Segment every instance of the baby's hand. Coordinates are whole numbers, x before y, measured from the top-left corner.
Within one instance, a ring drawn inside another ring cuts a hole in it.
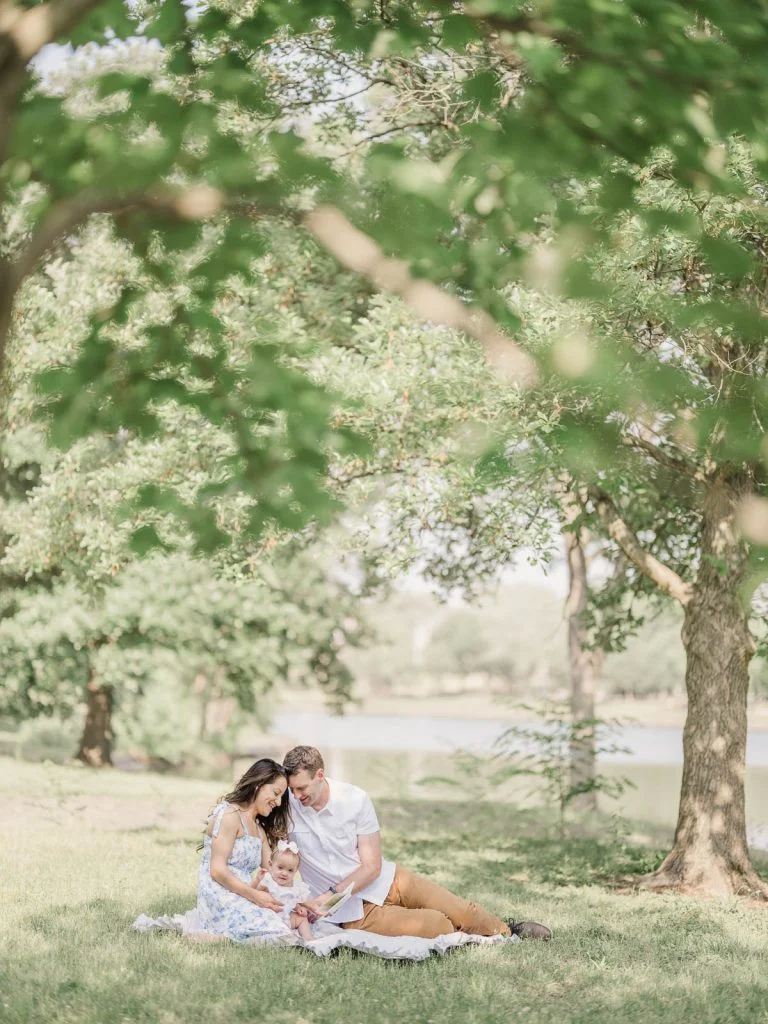
[[[267,872],[264,868],[259,868],[257,872],[253,878],[250,883],[251,887],[255,888],[255,889],[259,888]]]
[[[297,904],[294,909],[294,913],[303,918],[308,918],[309,914],[308,908],[301,904]]]

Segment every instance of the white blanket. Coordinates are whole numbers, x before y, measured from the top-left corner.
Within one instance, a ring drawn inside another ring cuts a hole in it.
[[[245,943],[249,945],[273,944],[299,946],[321,956],[327,956],[337,948],[347,948],[388,959],[426,960],[434,953],[442,954],[452,949],[471,944],[481,945],[520,942],[517,936],[482,936],[456,932],[430,939],[407,936],[384,936],[354,929],[344,929],[321,920],[314,927],[317,937],[311,941],[303,941],[295,932],[281,940],[265,940],[256,938]],[[167,915],[154,919],[141,915],[131,924],[134,930],[144,933],[152,931],[173,931],[191,939],[208,939],[213,936],[200,930],[194,910],[185,914]]]

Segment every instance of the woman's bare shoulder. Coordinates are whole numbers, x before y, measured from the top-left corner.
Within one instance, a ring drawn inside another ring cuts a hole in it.
[[[229,805],[224,805],[219,807],[213,811],[209,817],[206,834],[211,836],[218,820],[219,828],[224,829],[227,833],[232,831],[232,824],[236,825],[234,831],[241,830],[240,820],[237,809],[233,806]]]

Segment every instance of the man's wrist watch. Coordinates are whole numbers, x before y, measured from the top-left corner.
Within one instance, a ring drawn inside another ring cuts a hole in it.
[[[339,892],[334,884],[330,884],[328,887],[328,891],[335,895]]]

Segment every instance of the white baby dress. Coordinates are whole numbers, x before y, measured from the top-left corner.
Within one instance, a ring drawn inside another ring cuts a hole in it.
[[[285,923],[289,923],[291,914],[295,909],[296,905],[310,898],[310,888],[303,882],[297,879],[292,886],[280,886],[268,872],[260,883],[260,888],[264,888],[283,904],[283,909],[278,915]]]

